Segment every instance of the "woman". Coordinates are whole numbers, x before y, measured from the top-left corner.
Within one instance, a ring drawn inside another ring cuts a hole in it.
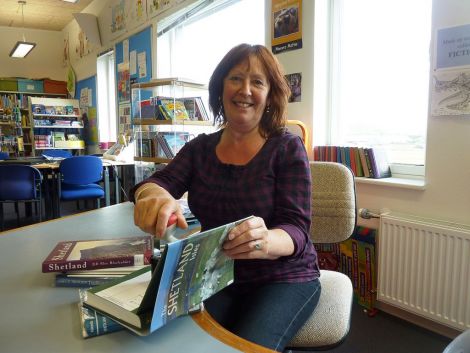
[[[235,260],[235,283],[205,301],[205,308],[220,324],[241,337],[280,352],[312,313],[320,296],[319,272],[315,250],[308,237],[311,217],[310,200],[311,187],[309,163],[305,149],[299,137],[285,130],[287,102],[290,91],[277,59],[264,46],[241,44],[230,50],[215,69],[209,84],[209,102],[211,110],[223,129],[212,134],[199,136],[185,145],[169,165],[135,187],[132,194],[135,198],[134,223],[145,231],[161,237],[171,213],[176,213],[179,227],[187,226],[176,200],[188,191],[188,205],[205,230],[252,215],[256,216],[231,230],[223,250]]]

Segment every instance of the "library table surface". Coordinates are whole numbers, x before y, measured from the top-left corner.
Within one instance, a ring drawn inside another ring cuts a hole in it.
[[[85,339],[81,338],[78,309],[78,288],[54,288],[54,273],[41,273],[41,263],[58,241],[67,240],[94,239],[126,236],[144,234],[133,223],[133,204],[127,202],[103,208],[0,233],[0,300],[2,311],[0,318],[0,351],[11,353],[45,352],[49,353],[70,352],[137,352],[141,353],[150,352],[156,353],[181,352],[204,353],[247,352],[268,353],[273,351],[246,341],[235,336],[222,328],[205,312],[179,318],[146,337],[140,337],[126,330],[96,337]]]

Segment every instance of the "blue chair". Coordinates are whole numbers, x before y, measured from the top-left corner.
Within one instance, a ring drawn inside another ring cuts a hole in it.
[[[7,152],[1,152],[0,150],[0,160],[4,160],[9,159],[9,153]]]
[[[63,159],[72,157],[72,153],[70,151],[62,150],[48,150],[42,154],[43,157],[49,160],[52,159]]]
[[[20,202],[27,203],[25,202],[35,203],[39,208],[39,221],[42,222],[42,201],[41,190],[42,176],[39,170],[31,166],[25,165],[0,165],[0,230],[4,229],[3,203],[14,203],[18,226],[20,221],[18,203]]]
[[[59,167],[59,171],[61,176],[61,181],[59,184],[59,194],[60,196],[58,213],[60,217],[60,200],[68,201],[73,200],[79,201],[91,199],[96,200],[96,205],[98,209],[100,206],[100,199],[104,197],[105,193],[103,188],[97,183],[103,179],[103,167],[101,159],[95,156],[75,156],[62,160]]]

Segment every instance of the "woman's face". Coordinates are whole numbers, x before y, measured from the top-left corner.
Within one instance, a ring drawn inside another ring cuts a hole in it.
[[[226,119],[230,126],[237,126],[251,129],[259,124],[267,104],[267,98],[270,90],[270,86],[265,72],[258,59],[254,57],[250,57],[249,59],[233,67],[225,78],[223,88],[223,105]]]

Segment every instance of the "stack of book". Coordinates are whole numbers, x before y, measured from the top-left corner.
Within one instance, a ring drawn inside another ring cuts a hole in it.
[[[142,336],[148,335],[176,318],[201,310],[203,301],[232,283],[234,279],[234,261],[225,255],[222,245],[231,229],[247,219],[243,219],[206,231],[189,235],[170,243],[166,243],[157,262],[152,260],[152,266],[145,266],[122,277],[114,279],[107,283],[87,289],[80,288],[78,305],[83,338],[86,338],[117,331],[126,328]],[[57,246],[43,263],[43,271],[82,271],[86,265],[82,262],[64,262],[70,255],[80,242],[62,242]],[[80,251],[87,258],[92,256],[98,267],[106,268],[108,260],[102,257],[104,245],[97,245],[98,249],[84,249]],[[123,248],[121,244],[107,249],[106,253],[122,254]],[[124,248],[135,247],[130,242]],[[91,264],[87,263],[87,270]]]
[[[121,330],[122,326],[93,310],[83,306],[83,302],[86,298],[86,289],[99,285],[106,285],[115,280],[147,267],[151,262],[154,251],[153,237],[149,235],[114,239],[89,240],[77,241],[63,241],[58,243],[42,263],[42,273],[55,272],[54,281],[56,287],[80,287],[80,293],[79,311],[83,337],[86,338]]]
[[[390,177],[392,176],[386,152],[383,148],[350,147],[336,146],[314,146],[314,161],[322,161],[342,163],[351,169],[355,176],[360,177],[373,178],[377,179]]]
[[[42,263],[42,272],[56,272],[55,279],[55,285],[59,287],[88,287],[108,282],[116,277],[120,277],[139,269],[149,264],[153,255],[153,236],[140,236],[115,239],[72,241],[63,241],[58,243]]]

